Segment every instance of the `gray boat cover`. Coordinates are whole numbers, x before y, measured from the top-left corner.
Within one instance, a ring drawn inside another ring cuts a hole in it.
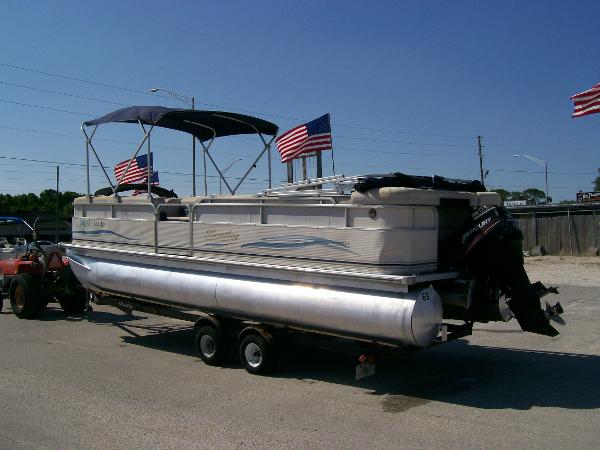
[[[359,179],[355,186],[356,191],[363,193],[371,189],[386,187],[405,187],[423,189],[474,192],[485,192],[486,190],[483,184],[477,180],[464,180],[447,178],[436,175],[430,177],[424,176],[409,175],[397,172],[384,176],[366,176]]]
[[[242,134],[252,134],[259,133],[269,135],[275,135],[279,128],[273,123],[251,116],[229,112],[169,108],[160,106],[132,106],[117,110],[95,119],[84,122],[84,126],[94,126],[113,122],[132,123],[139,123],[172,129],[189,133],[195,136],[203,142],[214,137],[219,137]]]

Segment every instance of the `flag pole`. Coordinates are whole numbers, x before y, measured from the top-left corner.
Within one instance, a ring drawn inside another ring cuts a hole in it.
[[[333,135],[331,131],[331,128],[330,115],[328,112],[327,115],[329,124],[330,134],[331,145],[332,165],[332,169],[333,173],[332,175],[336,176],[335,167],[334,153],[333,144]]]
[[[307,160],[305,155],[303,155],[301,156],[302,168],[302,172],[303,180],[306,180],[307,178]]]
[[[151,191],[151,178],[153,169],[151,149],[150,139],[151,139],[150,133],[148,134],[147,145],[147,183],[148,197],[151,201],[152,198]]]

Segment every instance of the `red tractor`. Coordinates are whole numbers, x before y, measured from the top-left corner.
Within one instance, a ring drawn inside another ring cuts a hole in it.
[[[50,301],[58,301],[65,312],[70,313],[78,313],[85,312],[88,308],[88,300],[86,291],[74,276],[59,246],[50,242],[36,240],[34,228],[30,226],[21,218],[9,217],[0,217],[0,222],[13,224],[26,225],[32,232],[34,237],[33,242],[28,243],[21,238],[21,245],[4,244],[3,251],[0,255],[0,310],[2,309],[4,297],[8,297],[14,314],[19,318],[30,319],[37,317]]]

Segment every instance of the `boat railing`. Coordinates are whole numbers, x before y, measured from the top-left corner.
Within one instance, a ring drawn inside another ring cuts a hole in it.
[[[291,183],[285,183],[278,187],[263,190],[258,194],[265,196],[275,196],[297,194],[308,192],[313,195],[317,195],[320,193],[332,193],[342,194],[346,185],[351,188],[362,178],[367,177],[378,177],[389,176],[389,174],[370,174],[368,175],[357,175],[353,176],[335,175],[325,177],[302,180]],[[320,187],[327,184],[333,184],[335,188],[325,189]],[[316,188],[306,191],[302,190],[311,187]]]
[[[349,177],[342,175],[334,175],[332,176],[303,180],[302,180],[291,183],[285,183],[278,187],[274,188],[266,189],[260,192],[259,195],[268,196],[288,195],[291,193],[303,193],[303,189],[314,187],[314,189],[309,190],[310,194],[317,195],[321,192],[342,194],[341,185],[356,183],[358,177]],[[332,189],[325,189],[319,188],[325,184],[333,184],[336,186]]]
[[[266,208],[275,208],[279,207],[290,208],[327,208],[344,209],[343,218],[341,222],[343,227],[352,227],[351,210],[357,208],[362,208],[366,206],[347,203],[341,203],[335,197],[319,197],[314,199],[316,203],[293,203],[273,201],[267,197],[261,197],[254,199],[243,199],[246,201],[214,201],[218,199],[204,198],[194,203],[165,203],[155,204],[151,202],[127,203],[122,202],[106,203],[99,203],[95,206],[110,207],[110,219],[118,219],[116,209],[126,207],[136,207],[149,208],[154,219],[153,224],[154,252],[159,254],[159,223],[171,221],[188,222],[189,230],[189,248],[187,252],[192,257],[194,253],[194,224],[217,223],[215,222],[204,222],[200,208],[206,208],[211,209],[221,207],[246,207],[251,206],[259,208],[257,214],[259,218],[256,224],[268,225]],[[82,218],[95,218],[88,216],[87,206],[94,203],[82,203]],[[391,206],[381,205],[369,205],[370,208],[386,208]],[[410,206],[393,205],[392,208],[401,208]],[[173,210],[178,208],[177,216],[173,216]]]
[[[178,216],[176,219],[189,222],[189,247],[188,252],[189,256],[193,256],[194,252],[194,223],[201,223],[200,216],[197,212],[198,208],[203,207],[238,206],[247,204],[237,202],[225,203],[208,203],[206,198],[200,201],[190,205],[186,205],[167,203],[163,203],[156,205],[150,202],[130,203],[123,203],[119,202],[111,203],[103,203],[100,205],[111,208],[111,219],[116,219],[116,208],[137,206],[150,208],[154,217],[153,224],[154,252],[159,254],[159,228],[158,224],[164,220],[161,216],[162,210],[179,206],[189,209],[187,216]],[[322,201],[329,201],[330,204],[324,206],[339,207],[345,207],[345,222],[348,226],[348,212],[347,207],[352,205],[340,205],[332,198],[324,198],[318,199]],[[254,205],[259,206],[260,223],[264,224],[264,207],[273,206],[282,206],[282,204],[258,202]],[[322,207],[323,203],[314,205],[307,204],[299,205],[284,205],[287,207]],[[87,204],[82,204],[83,208],[83,218],[88,218],[86,208]]]

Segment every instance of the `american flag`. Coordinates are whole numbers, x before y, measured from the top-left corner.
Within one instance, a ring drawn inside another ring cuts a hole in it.
[[[148,166],[148,158],[146,154],[134,158],[129,169],[121,181],[121,183],[133,183],[147,178]],[[114,171],[117,182],[118,182],[125,171],[130,160],[128,159],[119,163],[114,167]],[[153,156],[150,152],[150,170],[152,171]]]
[[[326,114],[310,122],[298,126],[284,133],[276,139],[276,144],[282,159],[282,164],[292,160],[303,154],[332,149],[332,145],[330,121],[330,115]]]
[[[159,178],[158,173],[157,171],[153,171],[150,180],[150,184],[154,186],[158,186],[159,184]],[[139,195],[140,193],[144,193],[148,191],[146,190],[134,190],[133,195]],[[147,184],[147,177],[145,177],[141,180],[138,180],[137,183],[146,184]]]
[[[572,117],[574,118],[596,113],[600,113],[600,83],[590,89],[578,94],[572,96],[571,98],[574,102],[574,111]]]

